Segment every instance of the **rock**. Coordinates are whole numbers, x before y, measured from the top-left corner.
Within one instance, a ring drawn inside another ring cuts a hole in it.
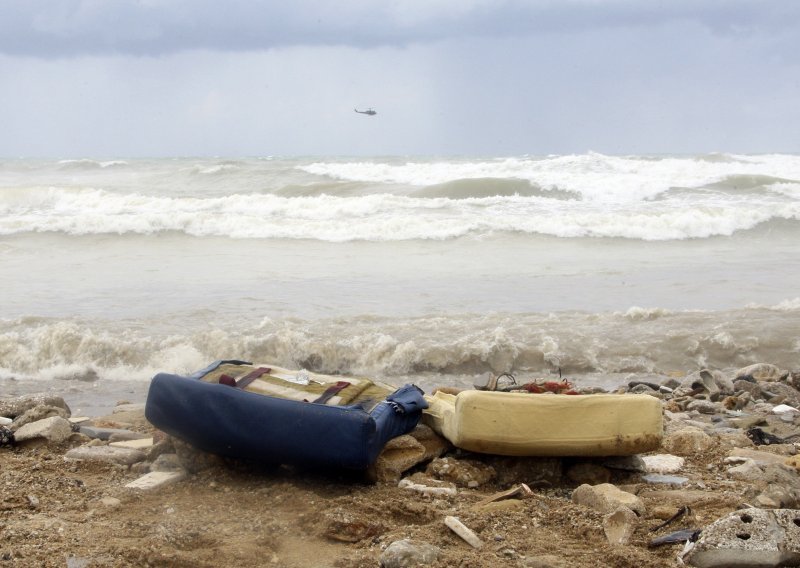
[[[172,471],[150,472],[125,485],[126,488],[144,491],[151,491],[169,485],[178,481],[185,477],[185,471]]]
[[[694,400],[686,406],[686,411],[695,411],[702,414],[715,415],[722,410],[722,405],[712,402],[704,400]]]
[[[67,411],[68,415],[72,415],[69,407],[61,397],[45,394],[33,394],[7,399],[0,399],[0,416],[11,418],[15,418],[28,410],[37,406],[52,406],[61,408]]]
[[[745,462],[741,464],[728,469],[728,475],[737,480],[753,482],[759,480],[764,473],[754,460],[747,458]]]
[[[123,447],[137,449],[147,451],[154,446],[152,437],[120,441],[112,441],[113,437],[109,439],[109,445],[116,447]]]
[[[120,499],[113,497],[107,496],[102,498],[101,498],[100,502],[104,507],[112,509],[119,507],[121,503]]]
[[[765,396],[769,393],[772,395],[768,399],[773,405],[781,403],[797,408],[800,407],[800,393],[790,385],[780,382],[762,384],[762,390]]]
[[[420,423],[409,434],[424,446],[425,452],[423,458],[423,462],[439,457],[451,447],[450,443],[444,438],[440,436],[428,426]]]
[[[684,467],[685,458],[668,454],[656,454],[642,457],[646,473],[658,473],[662,474],[671,473],[675,473],[679,471]]]
[[[55,416],[58,416],[68,420],[70,416],[68,411],[61,407],[48,405],[38,405],[29,409],[14,419],[12,429],[16,430],[25,425],[34,422]]]
[[[473,460],[459,460],[449,458],[438,458],[432,461],[425,472],[439,479],[450,481],[460,486],[474,488],[484,484],[495,478],[497,474],[494,468],[481,462]]]
[[[138,450],[126,448],[119,448],[105,445],[107,446],[83,446],[69,450],[64,456],[69,459],[92,461],[101,461],[115,463],[123,465],[131,465],[137,462],[144,460],[144,453]]]
[[[621,490],[612,484],[607,483],[594,486],[586,484],[580,486],[573,491],[572,496],[572,500],[574,503],[586,506],[605,514],[615,512],[620,506],[625,506],[640,516],[645,514],[645,506],[642,500],[635,495]]]
[[[782,370],[775,365],[764,363],[760,363],[741,368],[736,372],[734,381],[739,380],[744,380],[754,382],[770,382],[783,380],[787,378],[789,374],[788,371]]]
[[[380,522],[371,520],[359,520],[353,517],[352,513],[342,508],[338,508],[323,513],[327,521],[324,535],[328,538],[343,542],[355,543],[368,538],[376,536],[385,532],[385,528]]]
[[[628,544],[635,531],[638,524],[638,516],[632,510],[625,506],[619,508],[612,513],[608,514],[603,517],[603,529],[608,542],[613,545],[623,545]]]
[[[112,411],[112,415],[121,413],[126,412],[131,412],[144,413],[146,404],[142,403],[132,403],[121,401],[115,407]]]
[[[380,568],[412,568],[420,566],[430,565],[438,559],[440,552],[439,548],[430,544],[424,542],[407,539],[392,542],[380,556]]]
[[[112,436],[116,437],[114,441],[119,441],[143,438],[149,437],[146,435],[124,429],[114,428],[106,428],[94,426],[80,426],[79,432],[91,438],[103,440],[109,440]]]
[[[14,438],[17,443],[38,438],[42,438],[52,443],[60,443],[68,439],[72,434],[72,427],[68,420],[59,416],[53,416],[48,418],[25,424],[14,433]]]
[[[376,481],[387,483],[397,483],[403,472],[424,461],[426,451],[424,446],[415,438],[409,435],[402,435],[389,440],[379,455],[374,465],[374,473]]]
[[[663,441],[663,447],[670,453],[680,456],[689,456],[706,451],[714,445],[714,440],[707,434],[699,428],[691,427],[687,427],[667,435]]]
[[[748,458],[753,460],[757,465],[762,466],[773,464],[785,464],[785,457],[775,453],[745,448],[735,448],[729,452],[729,457],[736,458]]]
[[[751,399],[758,399],[763,397],[761,386],[757,383],[741,379],[737,379],[739,380],[734,381],[734,388],[735,392],[740,393],[746,393],[750,395]]]
[[[800,455],[795,455],[785,459],[784,464],[790,467],[795,469],[800,474]]]
[[[654,484],[660,484],[678,486],[686,484],[689,480],[685,477],[652,473],[650,474],[642,475],[642,480],[647,483]]]
[[[609,470],[602,466],[597,464],[586,462],[574,464],[567,469],[566,473],[566,477],[573,482],[577,484],[582,484],[597,485],[610,482],[611,474]]]
[[[800,533],[798,529],[800,518],[798,511],[785,509],[775,510],[765,510],[752,508],[733,512],[704,528],[697,542],[689,546],[682,554],[682,561],[698,568],[761,568],[800,564]]]

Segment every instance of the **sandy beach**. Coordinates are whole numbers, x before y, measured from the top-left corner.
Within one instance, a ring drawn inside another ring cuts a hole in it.
[[[450,487],[448,493],[427,494],[399,486],[391,473],[375,484],[364,474],[260,466],[203,454],[158,432],[145,420],[141,400],[121,401],[110,415],[93,417],[79,425],[132,431],[131,437],[154,436],[155,444],[133,465],[66,457],[77,448],[104,447],[110,442],[72,431],[59,443],[39,436],[0,448],[0,560],[7,566],[83,567],[184,566],[374,567],[379,566],[517,566],[521,567],[676,566],[684,543],[650,546],[653,539],[681,529],[703,529],[734,511],[796,508],[800,503],[800,478],[792,460],[798,413],[778,414],[773,410],[780,404],[797,407],[800,396],[794,385],[800,377],[786,371],[745,377],[715,373],[721,389],[690,389],[697,376],[691,372],[671,386],[634,385],[630,390],[659,397],[664,407],[665,431],[661,447],[650,455],[670,455],[682,464],[663,478],[643,466],[645,455],[628,458],[509,458],[465,452],[442,443],[442,454],[397,474],[425,487]],[[584,488],[608,483],[636,499],[635,514],[616,532],[608,511],[576,497]],[[125,487],[151,470],[181,471],[181,479],[152,491]],[[25,395],[0,400],[6,416],[26,406],[56,417],[57,408]],[[472,547],[448,528],[445,518],[455,517],[478,536],[480,548]],[[414,563],[391,556],[393,542],[408,540],[420,555]],[[774,436],[771,444],[753,443],[753,426]],[[517,488],[511,497],[500,493]]]

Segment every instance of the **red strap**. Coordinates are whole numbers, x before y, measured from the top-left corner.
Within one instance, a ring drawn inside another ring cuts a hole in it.
[[[320,404],[325,404],[334,396],[338,393],[345,388],[351,384],[345,381],[338,381],[338,382],[330,386],[326,389],[322,395],[312,402]]]
[[[235,386],[238,388],[244,389],[256,379],[262,376],[271,372],[271,368],[259,367],[246,375],[237,381]]]

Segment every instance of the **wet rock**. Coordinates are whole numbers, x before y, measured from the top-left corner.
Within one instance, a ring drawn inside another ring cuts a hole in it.
[[[0,399],[0,416],[11,418],[15,418],[28,410],[37,406],[52,406],[61,408],[67,411],[68,415],[72,415],[69,407],[62,397],[45,394],[34,394],[5,399]]]
[[[575,484],[582,484],[597,485],[610,482],[611,474],[608,469],[600,465],[593,463],[585,462],[571,465],[566,472],[566,477]]]
[[[663,441],[663,447],[670,453],[680,456],[690,456],[709,450],[714,444],[714,440],[701,429],[694,427],[687,427],[667,435]]]
[[[698,568],[745,568],[749,567],[758,568],[789,565],[797,565],[800,561],[800,517],[797,510],[764,510],[752,508],[733,512],[704,528],[697,542],[687,546],[688,550],[682,554],[682,561]]]
[[[606,483],[593,486],[586,484],[580,486],[573,491],[572,496],[572,500],[574,503],[586,506],[596,510],[602,513],[612,513],[622,506],[626,507],[639,515],[644,515],[645,511],[645,506],[642,500],[635,495],[621,490],[612,484]]]
[[[459,460],[449,458],[438,458],[432,461],[425,472],[439,479],[454,482],[456,485],[473,488],[478,487],[494,479],[497,475],[494,468],[481,462],[473,460]]]
[[[392,542],[380,556],[380,568],[411,568],[433,564],[438,559],[440,552],[439,548],[430,544],[420,541],[416,541],[408,539],[401,540]]]
[[[635,531],[639,521],[638,516],[632,510],[627,507],[620,507],[612,513],[608,514],[603,517],[603,527],[604,533],[609,543],[613,545],[624,545],[629,543]]]
[[[16,430],[25,425],[34,422],[55,416],[67,419],[71,416],[68,411],[61,407],[48,405],[38,405],[27,410],[13,420],[12,430]]]
[[[69,438],[72,434],[72,428],[70,422],[60,416],[53,416],[48,418],[25,424],[14,433],[14,437],[17,443],[40,438],[44,439],[51,443],[60,443]]]
[[[121,465],[130,465],[144,460],[144,453],[138,450],[123,448],[119,448],[105,445],[103,446],[83,446],[69,450],[64,456],[69,459],[91,461],[101,461],[120,464]]]

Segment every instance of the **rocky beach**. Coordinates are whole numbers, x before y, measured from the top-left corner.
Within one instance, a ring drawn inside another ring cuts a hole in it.
[[[144,400],[120,401],[109,416],[74,417],[64,399],[53,393],[0,398],[0,565],[80,568],[143,566],[197,567],[238,566],[314,567],[505,566],[521,567],[762,566],[800,566],[800,461],[796,443],[800,441],[800,372],[762,363],[739,369],[703,369],[631,382],[620,391],[651,395],[663,401],[664,432],[660,448],[645,455],[602,458],[515,458],[472,453],[455,448],[422,423],[408,435],[392,439],[369,472],[318,471],[229,460],[205,454],[154,429],[144,417]],[[587,394],[600,390],[575,384],[576,390]]]

